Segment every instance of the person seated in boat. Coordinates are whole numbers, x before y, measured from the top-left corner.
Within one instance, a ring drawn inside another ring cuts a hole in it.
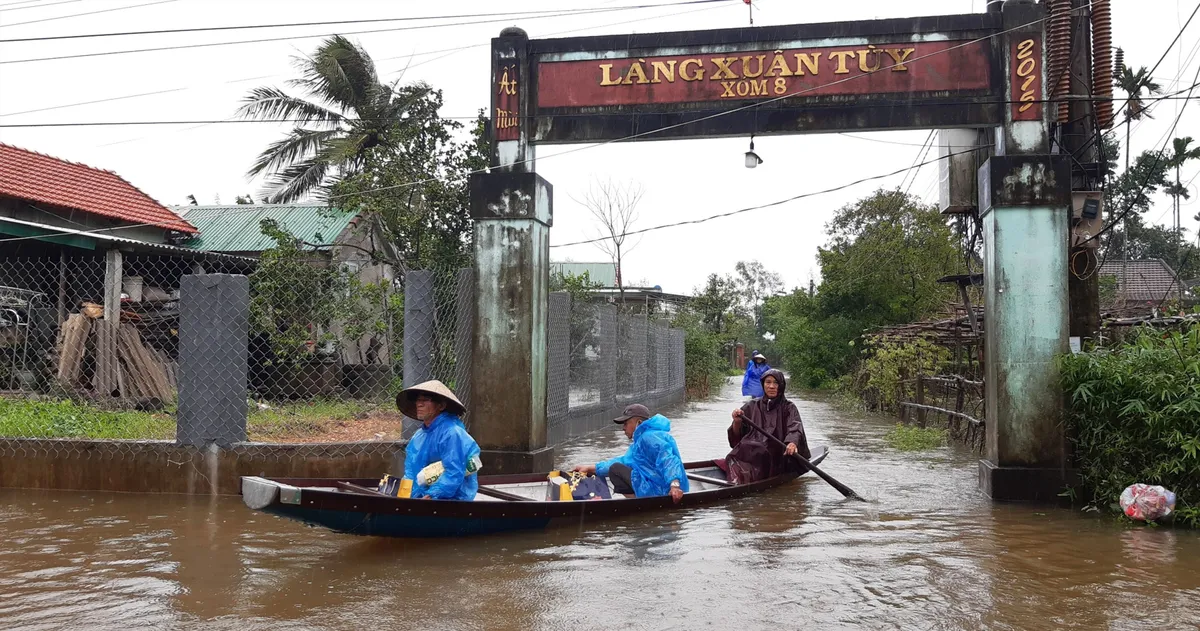
[[[407,417],[419,420],[423,424],[407,443],[403,478],[412,481],[411,498],[434,499],[473,500],[478,490],[479,446],[466,430],[461,418],[466,409],[451,390],[439,381],[432,380],[402,390],[397,396],[397,407]],[[423,475],[422,470],[435,465]]]
[[[574,471],[608,477],[612,481],[615,492],[628,496],[644,497],[670,495],[674,503],[679,503],[689,488],[688,481],[677,445],[670,433],[670,421],[662,415],[652,415],[645,405],[633,404],[626,407],[622,415],[614,419],[615,423],[623,425],[625,435],[633,441],[623,455],[591,465],[575,466]]]
[[[752,400],[732,412],[733,420],[726,433],[732,449],[726,458],[729,480],[737,485],[769,478],[783,473],[796,463],[793,454],[798,454],[807,459],[811,457],[800,415],[795,405],[785,397],[786,379],[783,373],[775,368],[763,373],[761,380],[763,396]],[[777,438],[787,446],[782,450],[770,439],[751,427],[751,422]]]
[[[752,354],[752,360],[747,365],[743,380],[742,389],[742,395],[752,398],[763,397],[763,392],[761,382],[762,376],[771,368],[766,359],[759,351],[755,350]]]

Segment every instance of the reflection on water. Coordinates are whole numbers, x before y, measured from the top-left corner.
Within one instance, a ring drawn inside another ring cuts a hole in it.
[[[977,493],[975,458],[964,449],[949,447],[917,456],[891,451],[880,438],[891,421],[841,412],[816,399],[798,403],[813,442],[834,448],[824,468],[872,501],[848,502],[815,477],[734,503],[536,532],[466,540],[388,540],[339,535],[249,511],[235,498],[0,491],[0,629],[357,629],[748,629],[817,626],[822,629],[1076,629],[1195,628],[1200,622],[1200,533],[1127,526],[1111,518],[1084,516],[1075,511],[991,503]],[[728,449],[724,432],[734,400],[732,388],[725,400],[669,411],[681,450],[688,459],[722,456]],[[616,427],[561,451],[560,464],[592,461],[622,451],[628,442]]]

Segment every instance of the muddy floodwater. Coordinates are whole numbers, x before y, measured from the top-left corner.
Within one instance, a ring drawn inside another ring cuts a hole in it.
[[[1124,629],[1195,629],[1200,623],[1200,532],[1135,527],[1065,509],[993,504],[976,491],[977,458],[957,445],[915,455],[893,451],[881,439],[891,420],[846,413],[821,400],[797,400],[812,443],[833,447],[824,469],[873,501],[866,504],[847,501],[818,479],[809,477],[760,496],[725,504],[557,530],[462,540],[386,540],[335,534],[245,509],[237,496],[221,498],[0,490],[0,629],[520,629]],[[736,398],[731,387],[721,399],[671,411],[675,434],[686,459],[721,457],[727,450],[724,430]],[[561,451],[561,463],[589,461],[624,449],[625,439],[615,427]]]

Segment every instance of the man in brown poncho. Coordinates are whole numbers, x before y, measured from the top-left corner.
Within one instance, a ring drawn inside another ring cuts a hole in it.
[[[781,371],[773,369],[763,374],[762,381],[764,396],[751,400],[733,412],[733,421],[727,432],[729,443],[733,449],[726,458],[729,480],[736,484],[744,484],[776,476],[798,465],[791,455],[797,453],[806,458],[811,458],[799,412],[794,404],[785,397],[786,379]],[[785,450],[744,421],[752,422],[784,443]]]

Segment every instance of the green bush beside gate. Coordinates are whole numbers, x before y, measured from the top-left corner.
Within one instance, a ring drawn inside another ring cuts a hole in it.
[[[1148,327],[1129,335],[1126,342],[1110,348],[1099,348],[1061,359],[1063,385],[1069,397],[1068,418],[1081,477],[1082,491],[1093,497],[1095,505],[1102,509],[1116,507],[1122,489],[1133,483],[1159,484],[1178,494],[1176,523],[1200,528],[1200,326],[1192,326],[1182,331],[1155,330]]]

